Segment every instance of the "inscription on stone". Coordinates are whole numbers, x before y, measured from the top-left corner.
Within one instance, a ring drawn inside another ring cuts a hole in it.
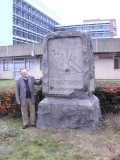
[[[84,84],[83,83],[83,69],[82,50],[82,43],[80,38],[78,37],[66,38],[52,39],[48,41],[49,68],[49,94],[68,95],[72,93],[76,89],[82,89]]]

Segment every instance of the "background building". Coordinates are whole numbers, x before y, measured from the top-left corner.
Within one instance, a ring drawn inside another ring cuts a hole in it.
[[[37,0],[0,0],[0,22],[1,20],[0,27],[0,44],[1,46],[17,44],[21,43],[42,42],[45,35],[46,34],[47,34],[54,31],[54,26],[60,23],[57,22],[60,22],[60,18],[56,15],[56,13],[50,10]]]
[[[91,20],[83,20],[83,23],[82,24],[74,25],[56,25],[54,29],[55,33],[57,31],[66,31],[73,30],[80,31],[78,30],[83,31],[89,31],[93,39],[94,38],[106,38],[113,37],[117,35],[116,20],[117,19],[102,19],[104,20],[97,19],[93,19]]]
[[[18,79],[20,76],[20,69],[25,67],[29,72],[29,74],[34,76],[35,78],[39,79],[42,75],[42,64],[43,48],[43,44],[41,43],[31,43],[27,44],[13,45],[8,46],[4,46],[0,47],[0,79]],[[100,38],[98,39],[92,39],[93,51],[94,60],[95,64],[95,79],[98,80],[120,80],[120,38]],[[30,56],[33,50],[34,48],[34,56]]]

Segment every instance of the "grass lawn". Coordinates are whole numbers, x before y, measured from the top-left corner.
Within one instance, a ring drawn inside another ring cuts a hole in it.
[[[97,128],[93,131],[83,131],[79,129],[47,129],[28,127],[27,129],[23,130],[21,127],[22,122],[20,118],[16,118],[2,117],[0,119],[0,160],[120,160],[120,115],[119,117],[112,115],[107,115],[106,117],[101,119]],[[0,87],[8,88],[15,87],[15,80],[0,80]],[[112,83],[104,81],[102,82],[96,82],[101,85],[110,84]],[[119,80],[118,82],[114,82],[118,85],[120,84]]]
[[[0,119],[0,160],[56,160],[120,160],[118,159],[113,159],[116,157],[118,158],[120,155],[120,117],[116,117],[111,115],[112,116],[106,116],[106,118],[101,120],[98,126],[95,131],[83,131],[79,129],[45,129],[29,127],[25,130],[21,129],[21,123],[22,123],[21,119],[15,119],[4,117]]]
[[[10,87],[8,88],[15,87],[15,85],[16,81],[14,80],[4,80],[0,79],[0,88],[5,87],[5,88]]]

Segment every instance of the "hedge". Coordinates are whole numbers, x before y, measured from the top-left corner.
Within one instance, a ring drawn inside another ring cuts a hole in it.
[[[0,88],[0,116],[6,116],[17,117],[21,117],[21,109],[20,105],[16,103],[15,96],[15,89],[14,87],[10,88],[6,87],[8,88],[3,87],[5,88]],[[36,111],[37,111],[38,104],[44,97],[42,93],[42,90],[40,85],[39,87],[37,86],[35,87],[36,95],[36,105],[35,103]]]
[[[114,113],[115,114],[120,114],[120,87],[118,85],[114,84],[115,85],[110,85],[106,86],[96,85],[95,91],[94,94],[98,97],[100,101],[100,105],[102,114]],[[15,89],[14,87],[10,88],[9,87],[5,88],[5,87],[0,89],[0,116],[7,116],[17,117],[21,117],[21,110],[20,105],[17,104],[15,100]],[[35,107],[36,105],[36,110],[37,112],[38,103],[44,98],[44,94],[43,96],[41,86],[36,86],[36,102]]]

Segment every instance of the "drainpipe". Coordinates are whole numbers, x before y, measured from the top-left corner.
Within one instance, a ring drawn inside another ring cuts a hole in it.
[[[98,45],[97,40],[96,38],[96,52],[96,54],[98,50],[98,46],[97,45]]]

